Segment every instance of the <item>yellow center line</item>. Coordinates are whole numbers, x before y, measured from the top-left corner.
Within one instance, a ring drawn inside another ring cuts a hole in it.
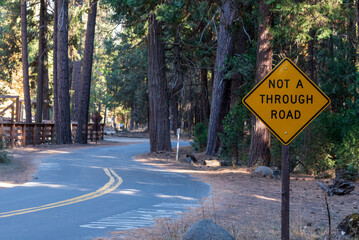
[[[88,200],[101,196],[110,192],[118,188],[123,181],[121,177],[120,177],[111,169],[104,168],[103,170],[104,170],[106,174],[110,179],[104,186],[97,190],[93,192],[73,198],[44,205],[40,206],[22,209],[6,212],[0,213],[0,218],[3,218],[18,215],[35,212],[49,209],[68,205]]]

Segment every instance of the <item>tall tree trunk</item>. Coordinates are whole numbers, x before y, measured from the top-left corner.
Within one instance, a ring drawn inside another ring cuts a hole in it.
[[[178,128],[178,98],[177,94],[176,94],[172,96],[172,110],[173,122],[172,129],[175,136]]]
[[[58,1],[54,0],[54,23],[53,44],[53,92],[54,90],[53,97],[53,120],[55,124],[55,138],[58,143],[59,131],[59,119],[58,98],[58,89],[57,68],[57,47],[58,27],[57,29],[58,21]]]
[[[24,98],[25,104],[26,120],[27,124],[32,122],[31,115],[31,105],[30,92],[29,79],[28,64],[28,60],[27,39],[27,18],[26,13],[27,7],[26,0],[21,0],[21,29],[22,51],[22,60],[23,80],[23,84]]]
[[[260,0],[260,15],[259,17],[261,22],[259,26],[258,38],[257,61],[255,81],[257,83],[260,81],[271,71],[272,67],[273,50],[271,44],[272,36],[269,29],[272,25],[272,16],[268,5],[266,5],[265,0]],[[259,119],[252,116],[253,124],[252,135],[251,139],[250,152],[250,156],[249,160],[248,165],[252,166],[253,165],[260,161],[265,165],[269,166],[270,162],[270,140],[271,136],[269,130],[265,126]]]
[[[169,101],[165,71],[165,56],[164,43],[160,40],[161,30],[161,26],[153,13],[150,13],[148,23],[148,91],[149,89],[150,123],[149,129],[150,137],[150,152],[161,151],[171,151],[170,133],[169,114]]]
[[[57,74],[58,108],[58,121],[59,131],[58,142],[61,144],[67,144],[72,143],[71,133],[71,129],[70,108],[69,82],[68,67],[68,0],[58,0],[58,23],[57,56]]]
[[[201,68],[203,69],[200,69],[200,78],[201,90],[200,109],[200,122],[202,122],[205,124],[209,123],[208,122],[210,110],[208,95],[208,77],[207,75],[208,71],[209,70]]]
[[[231,95],[230,104],[231,108],[233,106],[237,103],[239,95],[238,91],[244,82],[243,77],[241,73],[236,73],[233,77],[232,81],[231,82]],[[235,53],[239,55],[242,55],[246,50],[246,36],[243,29],[242,28],[239,32],[237,41],[236,46]]]
[[[44,63],[43,82],[43,119],[46,120],[50,120],[50,108],[49,103],[50,105],[49,87],[49,83],[48,64],[48,46],[46,37],[48,30],[48,18],[46,9],[48,5],[48,4],[47,0],[45,0],[44,17]]]
[[[36,123],[40,123],[42,122],[43,104],[43,89],[44,81],[45,59],[45,41],[46,43],[45,34],[45,10],[46,12],[45,4],[45,0],[40,0],[40,9],[39,30],[39,49],[38,64],[37,85],[37,91],[36,106],[35,121]]]
[[[193,119],[193,103],[192,105],[193,96],[192,98],[193,92],[192,85],[192,81],[193,80],[189,79],[190,82],[188,88],[188,97],[186,106],[187,116],[188,135],[188,136],[190,139],[192,135]]]
[[[82,51],[82,31],[78,34],[77,39],[77,52],[78,56],[74,59],[73,64],[73,80],[72,89],[74,90],[74,94],[72,96],[72,120],[74,121],[78,121],[77,116],[78,118],[79,104],[80,100],[81,82],[81,75],[82,57],[81,59]],[[81,0],[77,0],[76,3],[79,7],[83,5],[83,1]],[[80,15],[78,21],[82,23],[82,15]]]
[[[83,63],[81,82],[81,95],[79,108],[78,122],[78,127],[76,135],[76,142],[79,143],[85,144],[87,143],[89,110],[90,94],[91,82],[92,68],[92,64],[94,48],[95,29],[96,23],[97,4],[97,0],[92,0],[90,4],[91,9],[88,16],[85,45]]]
[[[233,54],[234,46],[234,40],[233,33],[230,32],[230,27],[236,19],[238,14],[238,10],[236,5],[233,0],[226,0],[222,7],[222,11],[220,21],[220,25],[216,58],[212,95],[212,99],[210,117],[209,125],[208,130],[208,134],[207,147],[206,154],[210,155],[214,155],[217,150],[219,138],[218,139],[218,134],[221,123],[221,113],[223,110],[224,94],[227,82],[224,78],[225,71],[223,70],[226,57]]]

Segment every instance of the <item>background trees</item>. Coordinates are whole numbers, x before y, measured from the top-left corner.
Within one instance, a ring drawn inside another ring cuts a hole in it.
[[[190,137],[194,134],[194,139],[200,139],[200,149],[206,148],[206,153],[250,165],[256,164],[277,165],[280,158],[280,143],[269,135],[268,131],[242,107],[240,101],[246,92],[265,76],[275,64],[285,57],[289,57],[315,81],[332,100],[331,106],[312,123],[292,144],[293,166],[302,163],[308,172],[318,172],[332,167],[353,165],[357,164],[358,104],[358,1],[339,1],[335,0],[315,1],[311,0],[299,1],[202,0],[198,1],[180,0],[157,1],[133,0],[126,1],[114,0],[99,1],[97,16],[100,20],[95,25],[96,33],[92,50],[83,44],[89,15],[94,14],[90,1],[26,1],[3,0],[0,9],[2,20],[0,27],[0,61],[1,93],[16,93],[25,98],[28,120],[46,103],[45,99],[49,97],[50,117],[56,122],[59,143],[73,142],[68,137],[70,120],[86,123],[92,111],[100,111],[106,121],[113,119],[131,129],[142,128],[150,132],[152,151],[170,151],[170,134],[174,134],[178,128]],[[81,83],[79,76],[87,79],[86,91],[88,106],[77,108]],[[41,94],[41,87],[47,88],[47,83],[36,84],[36,79],[45,79],[48,73],[49,92]],[[85,53],[94,53],[93,60],[85,61]],[[26,44],[28,51],[28,73],[26,73]],[[69,20],[67,26],[65,12],[67,4]],[[39,102],[35,105],[30,105],[30,98]],[[26,7],[27,25],[23,20]],[[82,121],[75,116],[83,116]]]

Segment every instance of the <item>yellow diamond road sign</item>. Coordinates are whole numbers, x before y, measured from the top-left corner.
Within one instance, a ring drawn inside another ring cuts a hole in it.
[[[263,122],[278,139],[285,145],[289,144],[302,130],[326,108],[330,103],[330,99],[302,72],[290,59],[285,58],[260,82],[244,97],[243,102],[246,107]]]

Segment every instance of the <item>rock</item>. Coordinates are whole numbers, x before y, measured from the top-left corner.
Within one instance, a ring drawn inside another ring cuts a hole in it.
[[[234,240],[234,237],[230,235],[227,231],[220,226],[213,222],[212,220],[205,219],[203,220],[198,221],[190,227],[184,235],[182,239],[183,240]]]
[[[229,161],[227,161],[221,160],[223,161],[219,161],[221,162],[221,166],[233,166],[233,162]]]
[[[192,158],[188,157],[183,161],[190,164],[193,164],[193,162]]]
[[[273,176],[273,170],[271,168],[264,166],[260,166],[256,168],[254,172],[254,173],[261,174],[262,174],[263,177],[269,176]]]
[[[191,154],[187,154],[186,157],[191,159],[193,163],[194,162],[197,162],[197,160],[195,156]]]
[[[204,165],[211,167],[219,167],[221,166],[221,162],[217,160],[205,160],[204,163]]]
[[[339,224],[337,227],[341,234],[342,235],[347,235],[353,237],[359,237],[359,213],[352,213],[344,218]]]

